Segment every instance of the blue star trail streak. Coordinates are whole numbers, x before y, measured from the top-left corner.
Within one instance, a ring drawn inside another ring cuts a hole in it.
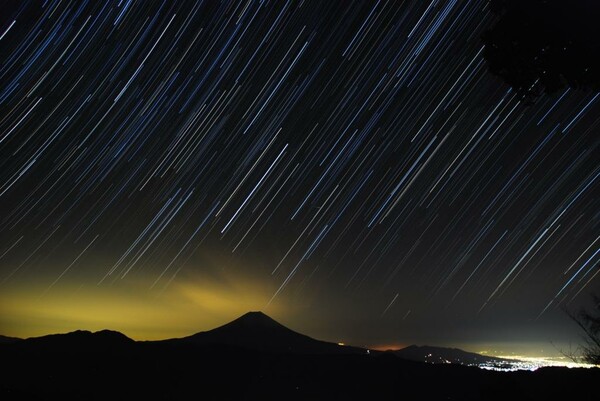
[[[251,275],[269,289],[270,304],[289,303],[321,315],[364,316],[387,330],[438,330],[433,321],[490,326],[517,327],[563,321],[563,308],[584,302],[588,293],[600,290],[600,162],[600,94],[569,89],[527,105],[487,70],[480,34],[495,21],[486,1],[260,1],[150,2],[132,1],[24,1],[1,5],[0,27],[0,290],[41,282],[40,296],[59,290],[63,284],[109,288],[127,280],[142,282],[158,295],[195,272]]]

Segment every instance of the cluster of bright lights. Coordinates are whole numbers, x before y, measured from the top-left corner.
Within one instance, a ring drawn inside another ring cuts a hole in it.
[[[482,369],[500,371],[512,371],[525,370],[534,371],[543,367],[557,367],[580,368],[589,368],[594,367],[594,365],[575,362],[569,360],[563,357],[559,358],[537,357],[515,356],[498,356],[506,360],[505,362],[488,362],[477,365]]]

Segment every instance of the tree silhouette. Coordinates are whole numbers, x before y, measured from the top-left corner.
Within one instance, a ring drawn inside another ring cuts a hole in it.
[[[569,313],[570,317],[580,326],[584,333],[584,343],[580,346],[581,358],[582,361],[591,364],[600,365],[600,296],[596,295],[592,295],[593,301],[593,306],[590,308],[582,308],[577,314]]]
[[[566,87],[585,89],[600,90],[600,3],[596,0],[490,0],[490,8],[499,17],[497,23],[483,34],[482,38],[485,45],[484,56],[491,72],[497,75],[516,90],[523,99],[533,100],[543,93],[554,93]]]

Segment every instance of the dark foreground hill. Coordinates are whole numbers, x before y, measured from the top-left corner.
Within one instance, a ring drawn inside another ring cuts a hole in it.
[[[0,400],[160,400],[342,400],[372,399],[377,400],[502,400],[511,399],[534,400],[561,399],[596,400],[600,369],[544,368],[534,372],[491,372],[472,367],[451,364],[437,365],[404,360],[390,353],[373,354],[338,352],[297,352],[253,349],[247,345],[229,344],[223,338],[238,340],[238,336],[254,337],[261,330],[277,329],[268,337],[277,342],[282,329],[260,316],[267,327],[244,328],[247,324],[254,325],[256,315],[230,326],[222,326],[218,333],[225,333],[222,338],[213,333],[211,340],[193,341],[194,336],[179,340],[155,342],[136,342],[119,333],[107,331],[94,333],[80,332],[29,339],[0,345]]]
[[[22,340],[19,338],[11,337],[0,335],[0,344],[14,343],[14,342]]]
[[[422,346],[412,345],[405,348],[397,350],[392,352],[397,356],[404,359],[429,363],[449,363],[465,365],[480,365],[484,364],[493,365],[500,365],[511,362],[503,358],[492,357],[470,352],[455,348],[449,348],[430,346]]]

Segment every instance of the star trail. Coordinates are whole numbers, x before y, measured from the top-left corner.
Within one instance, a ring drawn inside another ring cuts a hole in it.
[[[131,303],[164,309],[161,336],[170,312],[191,322],[172,331],[202,329],[203,314],[221,322],[249,308],[262,309],[326,339],[373,345],[413,341],[498,342],[500,332],[512,341],[577,341],[563,310],[586,303],[590,293],[600,289],[599,175],[600,94],[591,91],[568,89],[527,102],[487,69],[480,35],[496,21],[486,1],[300,1],[108,2],[50,0],[4,3],[0,18],[0,323],[3,334],[30,335],[49,331],[48,322],[32,323],[38,315],[50,319],[70,302],[80,303],[80,316],[97,314],[101,327],[136,331],[126,320],[109,317]]]

